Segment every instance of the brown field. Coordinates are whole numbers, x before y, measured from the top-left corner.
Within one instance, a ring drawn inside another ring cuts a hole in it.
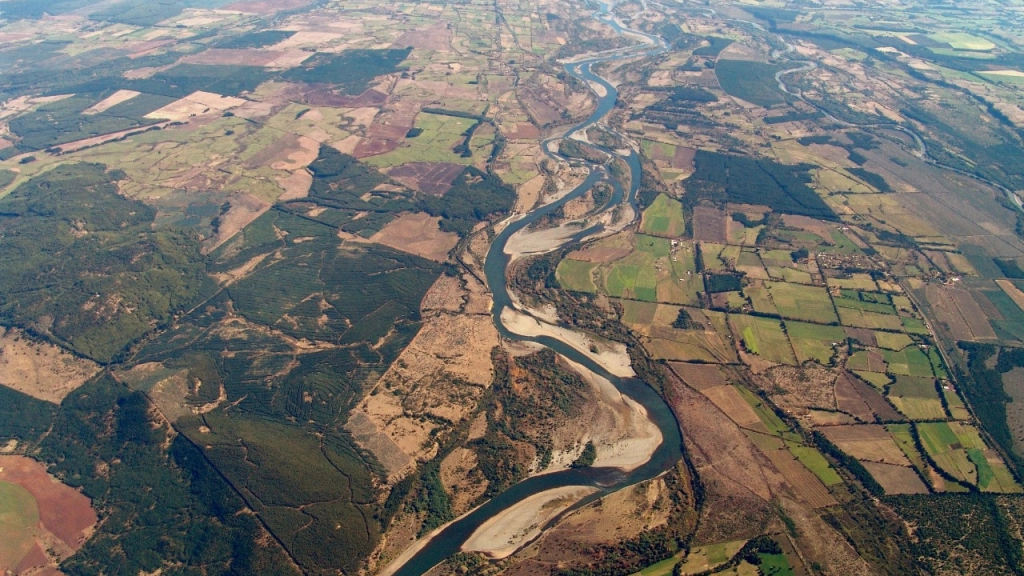
[[[438,224],[441,218],[430,216],[424,213],[405,213],[372,236],[370,240],[396,249],[441,262],[447,260],[448,254],[458,241],[457,235],[442,231]]]
[[[242,0],[244,1],[235,2],[222,7],[222,10],[236,11],[257,14],[271,14],[280,11],[288,11],[297,9],[310,4],[313,0]]]
[[[698,390],[704,390],[712,387],[728,385],[729,382],[719,366],[706,364],[699,364],[679,362],[670,362],[669,365],[674,372],[688,385]]]
[[[310,57],[314,53],[300,50],[272,50],[250,49],[223,49],[212,48],[183,58],[180,62],[194,64],[207,65],[261,66],[271,68],[289,68],[297,66]]]
[[[768,458],[783,475],[790,486],[792,494],[813,508],[820,508],[834,505],[838,503],[821,481],[792,455],[787,449],[765,451],[765,454]]]
[[[911,467],[871,462],[862,462],[863,466],[867,469],[874,479],[880,484],[887,494],[927,494],[928,490],[915,471]]]
[[[736,388],[730,385],[702,389],[701,392],[724,413],[740,427],[764,433],[769,432],[752,407],[745,401]]]
[[[82,115],[94,115],[104,112],[117,105],[127,101],[139,95],[140,92],[122,89],[104,99],[96,103],[92,106],[82,111]]]
[[[293,200],[303,198],[307,196],[312,184],[312,175],[307,171],[302,170],[294,172],[286,176],[279,176],[274,179],[284,191],[278,198],[279,201]]]
[[[894,408],[881,394],[875,387],[848,373],[844,373],[837,381],[847,381],[859,395],[862,400],[881,421],[902,421],[906,418]]]
[[[705,488],[706,499],[700,528],[694,541],[695,545],[752,537],[765,531],[770,516],[769,505],[780,479],[777,473],[765,474],[764,468],[771,465],[744,433],[705,396],[689,387],[670,374],[666,386],[666,396],[678,419],[695,468]]]
[[[1017,367],[1002,375],[1003,388],[1006,394],[1011,397],[1012,401],[1006,403],[1006,420],[1009,427],[1015,451],[1019,453],[1024,453],[1024,368]]]
[[[428,456],[435,448],[434,435],[465,420],[472,415],[483,392],[493,379],[493,368],[489,351],[498,344],[498,336],[489,315],[457,315],[441,314],[428,320],[413,340],[376,384],[373,393],[367,395],[353,412],[346,427],[360,446],[373,452],[395,478],[402,475],[415,459]]]
[[[360,140],[353,151],[353,155],[360,159],[386,153],[396,149],[405,139],[407,133],[414,127],[415,119],[419,111],[419,104],[415,103],[399,102],[394,108],[381,111],[367,130],[366,137]]]
[[[787,214],[782,216],[783,224],[787,227],[806,231],[817,235],[822,239],[825,244],[832,245],[834,242],[831,236],[828,225],[819,220],[805,216],[791,215]]]
[[[927,284],[925,288],[926,299],[931,306],[938,322],[947,324],[953,337],[958,340],[974,340],[978,338],[994,338],[995,334],[990,325],[986,322],[984,313],[968,292],[935,284]],[[965,312],[978,315],[969,321],[965,316]],[[975,328],[979,330],[980,334],[974,332]]]
[[[98,520],[96,512],[92,509],[90,500],[80,492],[60,482],[48,474],[42,464],[24,456],[0,456],[0,481],[16,484],[28,491],[36,501],[40,521],[35,533],[36,545],[24,558],[16,559],[9,568],[17,567],[20,574],[32,568],[51,566],[78,550],[90,535]]]
[[[851,378],[844,373],[836,380],[835,389],[836,406],[838,410],[850,414],[862,422],[875,422],[875,414],[858,392],[853,383]]]
[[[387,171],[388,175],[397,181],[413,189],[426,194],[440,196],[447,192],[451,187],[453,181],[465,170],[465,166],[451,163],[431,162],[408,162],[393,168]]]
[[[652,147],[652,158],[656,163],[661,162],[665,163],[669,167],[680,170],[693,171],[693,161],[696,153],[695,149],[682,146],[675,147],[674,154],[670,155],[665,154],[662,147],[658,146]]]
[[[203,242],[203,250],[208,253],[219,246],[239,232],[243,228],[270,209],[270,204],[261,200],[250,194],[232,194],[227,201],[230,205],[228,211],[221,216],[217,234]]]
[[[823,428],[822,433],[847,454],[862,461],[877,462],[899,466],[911,466],[909,460],[884,427],[880,425],[866,424],[868,425],[838,426]]]
[[[848,337],[852,338],[865,346],[876,347],[877,343],[874,331],[866,328],[861,328],[845,327],[844,329]]]
[[[154,119],[164,119],[174,121],[184,121],[192,117],[213,112],[222,112],[245,104],[247,101],[243,99],[215,94],[201,91],[197,91],[189,95],[150,113],[146,114],[145,118]]]
[[[99,370],[99,366],[91,361],[76,357],[51,344],[32,340],[19,330],[0,327],[0,384],[4,385],[36,398],[58,404],[72,391],[82,385]]]
[[[1012,281],[1004,279],[994,280],[1000,288],[1011,298],[1018,307],[1024,310],[1024,293],[1014,285]]]
[[[541,132],[537,127],[530,123],[525,122],[521,122],[507,126],[503,125],[501,128],[502,133],[510,140],[523,139],[532,140],[541,137]]]
[[[966,290],[954,288],[948,288],[947,290],[967,324],[970,330],[976,338],[991,339],[995,339],[996,335],[992,327],[989,323],[986,315],[971,293]]]
[[[693,217],[693,240],[698,241],[709,242],[723,244],[728,242],[728,223],[729,219],[727,213],[716,208],[705,206],[698,206],[694,208]]]
[[[401,34],[395,41],[392,46],[396,48],[404,48],[408,46],[419,49],[426,50],[437,50],[446,51],[451,49],[452,31],[445,25],[440,23],[433,25],[407,31]]]

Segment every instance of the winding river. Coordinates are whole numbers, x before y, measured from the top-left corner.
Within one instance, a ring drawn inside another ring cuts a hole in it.
[[[506,340],[533,342],[547,347],[610,381],[619,391],[642,405],[661,432],[663,440],[647,462],[628,472],[609,467],[599,467],[568,469],[531,477],[513,486],[474,510],[439,530],[402,565],[388,570],[397,576],[419,576],[457,552],[469,537],[487,520],[529,497],[548,490],[569,486],[597,487],[597,491],[563,512],[559,517],[614,491],[655,477],[671,468],[682,457],[682,440],[677,421],[668,405],[652,388],[637,378],[621,378],[611,374],[587,356],[562,340],[548,336],[526,337],[512,333],[502,324],[501,315],[506,308],[515,308],[507,286],[506,271],[511,259],[504,251],[511,236],[535,223],[571,200],[584,194],[600,181],[612,185],[613,194],[602,210],[607,211],[627,201],[637,214],[636,195],[641,179],[641,164],[637,152],[631,150],[625,158],[631,176],[628,190],[609,174],[605,166],[588,163],[590,173],[586,180],[559,200],[535,209],[520,218],[513,217],[491,245],[485,261],[485,274],[493,296],[492,318],[498,331]],[[604,4],[595,16],[622,34],[627,33],[646,38],[646,45],[607,52],[595,57],[565,65],[566,72],[577,79],[602,86],[605,94],[599,97],[597,108],[587,120],[568,131],[562,138],[567,138],[596,124],[611,111],[617,101],[617,91],[608,81],[593,72],[593,65],[608,61],[660,53],[665,50],[664,42],[659,38],[625,28],[611,17],[612,4]],[[577,241],[600,231],[602,225],[595,225],[580,232],[565,242]],[[615,151],[591,145],[599,150],[615,156]],[[542,143],[546,152],[548,140]]]

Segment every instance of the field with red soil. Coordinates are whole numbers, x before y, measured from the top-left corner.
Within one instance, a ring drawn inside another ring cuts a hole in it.
[[[5,558],[3,563],[9,565],[0,568],[21,573],[30,571],[34,574],[48,574],[57,573],[50,567],[79,549],[91,533],[98,519],[89,499],[78,491],[60,482],[48,474],[42,464],[24,456],[0,456],[0,481],[19,486],[30,494],[38,511],[39,525],[19,527],[19,534],[0,534],[0,539],[11,541],[16,539],[35,538],[35,543],[18,558]]]
[[[419,112],[419,103],[401,103],[394,108],[383,111],[375,117],[373,122],[367,131],[367,135],[356,147],[353,156],[360,159],[389,152],[397,148],[404,140],[408,132],[413,128],[416,116]]]
[[[450,163],[430,162],[409,162],[389,170],[388,175],[397,181],[411,188],[426,194],[441,196],[450,189],[453,181],[465,170],[465,166]]]

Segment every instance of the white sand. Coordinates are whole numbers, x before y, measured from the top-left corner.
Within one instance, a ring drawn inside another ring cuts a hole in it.
[[[501,322],[512,333],[527,337],[548,336],[561,340],[592,360],[608,372],[618,377],[631,377],[635,376],[625,344],[605,341],[584,333],[545,323],[521,312],[506,307],[501,314]],[[591,351],[591,346],[596,348],[597,352]]]
[[[597,491],[597,488],[585,486],[567,486],[538,493],[493,516],[474,532],[462,547],[463,551],[481,552],[493,559],[501,559],[509,556],[521,547],[539,536],[544,525],[559,514],[583,498]]]

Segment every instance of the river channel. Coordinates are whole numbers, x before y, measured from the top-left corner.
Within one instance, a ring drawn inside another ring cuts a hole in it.
[[[392,573],[396,576],[419,576],[458,551],[468,538],[488,519],[533,495],[552,489],[569,486],[594,486],[599,490],[570,508],[563,515],[617,490],[655,477],[671,468],[682,457],[682,439],[677,422],[670,408],[656,391],[637,378],[620,378],[609,373],[587,356],[561,340],[548,336],[526,337],[511,333],[501,321],[501,313],[506,307],[515,308],[507,287],[506,271],[511,259],[504,251],[510,237],[533,224],[571,200],[584,194],[599,182],[607,182],[615,190],[604,209],[609,210],[626,201],[637,214],[636,195],[641,179],[641,165],[637,152],[631,150],[625,159],[630,171],[630,184],[627,191],[618,180],[610,176],[605,166],[590,163],[590,174],[584,182],[557,201],[540,207],[509,223],[491,244],[485,263],[485,274],[493,296],[492,318],[498,331],[506,340],[532,342],[547,347],[610,381],[618,390],[643,406],[662,434],[663,441],[647,462],[628,472],[608,467],[575,468],[535,476],[516,484],[484,504],[440,530],[407,561]],[[569,130],[562,138],[584,131],[604,118],[614,108],[618,92],[610,83],[593,72],[593,65],[603,62],[659,53],[665,49],[662,39],[624,28],[611,15],[612,4],[606,4],[594,15],[622,34],[628,33],[646,38],[647,44],[639,50],[633,47],[564,65],[566,72],[581,81],[602,85],[605,94],[599,97],[597,108],[586,121]],[[581,231],[569,241],[576,241],[600,231],[599,225]],[[617,152],[592,145],[596,149],[612,154]]]

